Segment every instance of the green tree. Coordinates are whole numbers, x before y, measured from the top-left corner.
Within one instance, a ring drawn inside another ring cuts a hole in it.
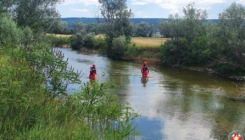
[[[159,30],[161,35],[167,38],[171,37],[170,34],[171,23],[168,21],[160,20],[160,22],[159,22],[157,27],[158,27]]]
[[[105,33],[106,33],[106,38],[108,47],[107,48],[107,56],[113,58],[119,58],[114,54],[116,53],[112,48],[112,42],[114,38],[124,35],[126,38],[128,44],[130,41],[130,37],[132,34],[132,25],[129,20],[129,19],[132,15],[131,10],[128,10],[128,8],[126,4],[126,0],[99,0],[100,5],[101,3],[101,9],[100,7],[101,13],[102,17],[103,15],[104,20],[104,24],[103,28]]]
[[[85,26],[87,34],[88,33],[92,33],[96,35],[99,33],[99,24],[97,23],[90,23],[86,25]]]
[[[171,40],[165,45],[162,46],[162,57],[161,57],[163,62],[170,65],[178,64],[191,65],[198,65],[202,64],[206,61],[206,57],[209,56],[209,52],[206,48],[206,42],[205,31],[204,21],[207,17],[206,11],[204,10],[194,8],[194,3],[192,3],[187,5],[187,7],[183,9],[184,16],[180,18],[178,14],[174,15],[170,15],[169,18],[168,22],[160,22],[160,27],[166,32],[164,29],[169,28],[167,31],[171,37]],[[200,57],[201,58],[196,59],[196,57]]]
[[[83,46],[89,49],[93,49],[94,47],[93,41],[95,37],[94,34],[90,33],[86,35],[83,40]]]
[[[56,6],[57,0],[1,0],[0,4],[2,8],[0,8],[2,12],[8,12],[16,21],[18,25],[24,27],[29,26],[33,31],[33,32],[37,34],[48,31],[50,27],[54,24],[55,21],[59,20],[59,15],[56,10]]]
[[[197,36],[204,35],[205,33],[204,22],[207,17],[207,15],[206,10],[205,10],[194,8],[194,3],[189,3],[186,8],[183,9],[184,16],[183,19],[184,23],[185,23],[183,27],[185,31],[184,33],[184,37],[190,42]]]
[[[154,25],[152,25],[150,26],[149,37],[152,37],[154,32],[154,28],[155,30]]]
[[[11,18],[8,14],[4,13],[2,14],[0,14],[0,44],[11,44],[9,43],[16,44],[20,44],[23,36],[23,32],[17,27],[17,25]]]
[[[74,50],[80,50],[83,46],[83,42],[85,35],[81,34],[82,33],[78,33],[71,36],[71,48]]]
[[[184,34],[183,25],[183,19],[177,14],[173,15],[169,15],[169,19],[168,21],[170,26],[169,31],[170,37],[171,35],[171,40],[167,41],[164,45],[161,45],[161,51],[162,49],[161,55],[161,59],[164,64],[169,65],[179,64],[183,59],[183,52],[185,45],[186,47],[186,42],[184,38],[183,39]]]
[[[79,33],[85,35],[86,34],[86,30],[85,26],[80,19],[78,22],[72,22],[72,33],[75,34]]]
[[[59,20],[59,15],[56,11],[56,7],[55,6],[58,1],[56,0],[35,0],[30,1],[24,0],[17,0],[15,4],[11,6],[17,5],[16,10],[15,8],[14,13],[13,15],[17,22],[19,26],[29,26],[35,32],[40,32],[47,31],[53,24],[56,20]]]
[[[150,23],[145,22],[141,22],[136,25],[136,30],[135,34],[136,36],[145,37],[149,36],[149,35],[151,28],[149,24]]]
[[[112,44],[112,49],[114,53],[115,51],[114,55],[114,58],[119,59],[121,59],[124,54],[126,50],[127,42],[125,36],[120,36],[118,37],[113,39]]]
[[[218,25],[219,26],[210,26],[213,28],[209,29],[208,35],[208,44],[214,48],[217,52],[217,54],[223,54],[221,55],[217,55],[213,58],[215,59],[218,66],[216,68],[220,70],[220,72],[225,73],[230,73],[241,70],[244,71],[243,68],[245,65],[245,47],[244,43],[245,37],[245,28],[244,24],[245,12],[245,8],[240,4],[232,3],[224,12],[220,13],[219,16],[220,21]]]
[[[60,21],[57,20],[53,25],[48,32],[50,33],[61,34],[65,34],[69,33],[69,30],[67,28],[67,22],[65,22],[58,20]]]

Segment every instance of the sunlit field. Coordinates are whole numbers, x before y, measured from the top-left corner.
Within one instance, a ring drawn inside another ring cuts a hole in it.
[[[132,37],[132,38],[131,42],[133,43],[138,47],[153,47],[160,46],[160,45],[165,43],[168,38],[163,38],[147,37]]]
[[[160,45],[165,43],[168,38],[152,37],[132,37],[131,42],[132,43],[136,45],[138,47],[155,47],[160,46]],[[69,37],[72,35],[58,34],[51,34],[53,35],[57,37]],[[97,35],[95,36],[96,38],[100,37],[104,37],[104,35],[102,34]],[[50,35],[50,34],[46,34],[49,35]]]
[[[72,35],[62,34],[45,34],[48,35],[53,35],[57,37],[70,37]]]

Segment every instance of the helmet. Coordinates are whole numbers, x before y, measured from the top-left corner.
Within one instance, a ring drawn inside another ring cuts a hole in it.
[[[97,65],[94,64],[91,66],[95,67]]]
[[[145,60],[144,64],[147,65],[147,62]]]

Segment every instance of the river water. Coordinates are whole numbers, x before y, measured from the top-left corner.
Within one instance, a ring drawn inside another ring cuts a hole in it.
[[[142,79],[140,69],[141,63],[114,61],[102,56],[95,54],[78,53],[68,48],[60,48],[66,58],[69,57],[69,64],[76,70],[82,70],[83,75],[81,79],[83,83],[88,82],[89,69],[94,62],[97,68],[97,78],[99,82],[113,81],[118,87],[110,94],[116,94],[119,98],[121,102],[129,102],[136,113],[137,112],[141,116],[134,120],[135,129],[143,135],[134,137],[133,139],[140,140],[211,140],[215,139],[222,140],[226,140],[230,132],[234,130],[239,130],[245,134],[245,103],[231,100],[232,97],[239,97],[245,94],[245,84],[241,82],[236,82],[221,78],[215,75],[191,71],[180,69],[163,67],[158,65],[148,64],[150,71],[148,79]],[[69,87],[70,91],[79,87],[76,84]]]

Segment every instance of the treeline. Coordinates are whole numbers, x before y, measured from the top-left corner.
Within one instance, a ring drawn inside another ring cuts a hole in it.
[[[131,134],[134,134],[133,127],[131,123],[132,119],[137,116],[128,105],[119,105],[116,97],[108,93],[108,88],[112,88],[113,84],[100,84],[96,82],[89,82],[82,85],[80,80],[81,72],[75,72],[72,67],[68,67],[68,63],[64,59],[62,52],[52,48],[50,38],[45,37],[47,32],[56,23],[58,14],[55,9],[56,0],[30,1],[20,0],[14,1],[1,1],[0,4],[0,113],[0,139],[52,139],[56,140],[69,139],[120,139],[129,138]],[[80,89],[73,94],[67,94],[67,87],[73,83],[80,84]]]
[[[207,14],[205,10],[198,9],[194,7],[194,3],[190,3],[187,7],[183,9],[184,16],[182,18],[177,14],[169,16],[169,20],[160,22],[159,26],[163,35],[170,38],[165,44],[161,46],[161,59],[164,64],[169,65],[174,65],[174,64],[186,66],[204,66],[208,68],[212,69],[219,73],[223,74],[227,74],[244,75],[245,69],[244,70],[245,62],[245,24],[244,26],[245,9],[242,5],[233,3],[219,15],[219,23],[215,24],[211,22],[206,24],[204,22],[207,18]]]
[[[57,21],[54,28],[51,30],[49,30],[49,33],[60,34],[75,34],[79,32],[88,33],[86,34],[91,33],[96,35],[99,34],[104,34],[106,33],[104,29],[105,24],[101,21],[85,24],[81,19],[76,22],[71,22],[71,27],[70,29],[67,25],[68,23],[64,21]],[[142,37],[153,37],[158,31],[160,34],[158,27],[151,25],[147,22],[143,22],[137,23],[137,24],[130,22],[130,28],[132,28],[131,36]]]
[[[211,69],[218,73],[228,75],[244,75],[245,55],[245,48],[244,44],[245,36],[245,27],[244,25],[245,9],[241,4],[233,3],[219,15],[219,23],[206,22],[208,15],[205,10],[195,8],[194,3],[191,3],[183,9],[184,16],[181,17],[177,14],[169,16],[168,20],[162,21],[159,22],[158,27],[163,37],[169,38],[169,40],[162,45],[154,57],[158,57],[165,65],[204,67]],[[136,26],[129,22],[131,11],[127,11],[130,13],[120,13],[126,16],[113,19],[107,20],[100,25],[105,30],[101,32],[105,34],[105,43],[101,37],[100,40],[101,45],[95,45],[100,49],[109,57],[119,59],[132,56],[133,52],[137,54],[138,49],[132,44],[130,44],[131,36],[136,33],[140,36],[151,36],[152,34],[153,28],[145,23],[140,23]],[[85,30],[77,32],[72,38],[72,49],[80,49],[82,46],[87,47],[95,42],[91,35],[86,33]],[[109,19],[106,15],[103,19]],[[116,11],[121,9],[113,9]]]

